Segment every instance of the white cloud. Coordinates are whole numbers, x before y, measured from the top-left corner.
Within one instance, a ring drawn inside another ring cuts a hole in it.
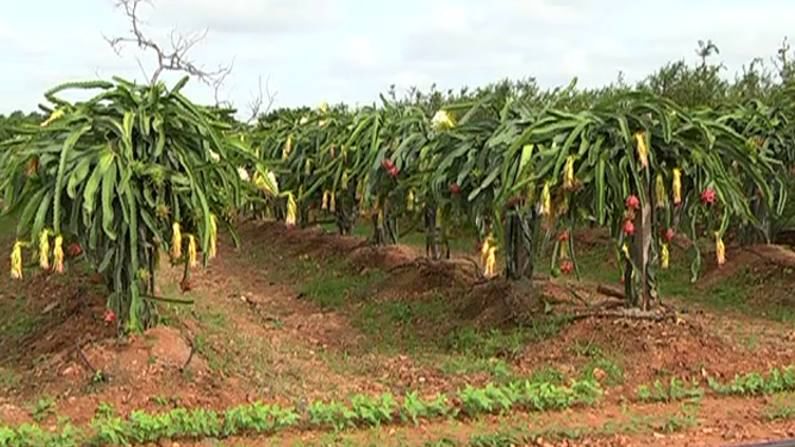
[[[243,107],[248,102],[259,76],[270,77],[271,89],[278,91],[278,105],[315,104],[322,99],[370,103],[393,82],[400,90],[412,86],[426,88],[436,82],[441,89],[479,85],[505,78],[536,77],[545,88],[565,84],[576,75],[582,85],[595,86],[615,80],[618,72],[623,70],[629,83],[640,79],[668,61],[683,59],[694,63],[697,39],[713,39],[722,52],[715,60],[726,62],[728,77],[754,57],[769,59],[790,27],[795,8],[793,0],[724,1],[720,0],[652,2],[621,0],[405,0],[400,4],[351,0],[154,0],[154,9],[145,9],[146,29],[156,36],[165,36],[174,28],[183,33],[208,28],[208,38],[193,50],[192,59],[209,67],[236,61],[224,95]],[[119,75],[141,79],[135,56],[151,66],[151,58],[129,46],[120,59],[110,50],[100,36],[124,34],[129,25],[119,11],[113,9],[113,0],[83,0],[60,4],[56,17],[42,16],[31,2],[11,2],[0,20],[0,52],[3,58],[3,81],[0,85],[0,112],[10,108],[35,106],[45,88],[64,80]],[[197,83],[190,83],[189,92],[199,100],[212,100],[212,91]]]
[[[341,45],[343,51],[341,57],[345,65],[345,70],[358,69],[371,70],[376,69],[386,63],[385,54],[379,50],[371,40],[364,36],[359,35],[350,38]]]
[[[333,0],[159,0],[157,7],[158,23],[179,23],[196,27],[208,27],[214,31],[229,33],[277,34],[292,31],[300,31],[305,32],[330,25],[338,18]]]
[[[515,12],[523,18],[546,24],[559,25],[576,23],[584,19],[583,10],[586,6],[585,2],[577,0],[571,1],[531,0],[510,0],[508,3],[509,11]]]

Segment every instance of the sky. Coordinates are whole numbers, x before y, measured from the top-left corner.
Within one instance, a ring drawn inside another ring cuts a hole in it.
[[[582,86],[600,86],[616,80],[620,71],[628,82],[637,81],[667,62],[682,59],[695,64],[697,40],[712,39],[721,50],[716,59],[726,64],[725,76],[732,76],[755,57],[772,58],[785,35],[794,38],[795,0],[405,0],[399,1],[349,0],[152,0],[141,9],[147,34],[167,43],[171,30],[186,34],[207,29],[207,37],[191,53],[193,60],[209,68],[234,64],[219,97],[244,111],[255,96],[259,78],[275,97],[274,106],[316,105],[322,101],[370,104],[393,83],[400,92],[414,85],[426,90],[433,82],[443,89],[482,85],[505,78],[535,78],[544,88],[565,85],[576,76]],[[118,56],[103,38],[127,35],[129,24],[113,0],[0,0],[0,113],[35,109],[46,89],[65,81],[118,77],[144,82],[142,71],[152,72],[153,56],[128,45]],[[213,103],[213,89],[193,81],[186,89],[195,101]]]

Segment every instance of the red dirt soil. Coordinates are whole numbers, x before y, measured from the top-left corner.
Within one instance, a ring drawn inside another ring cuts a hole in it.
[[[300,389],[289,388],[305,399],[343,397],[349,394],[418,389],[424,393],[455,390],[466,380],[478,383],[486,377],[447,377],[436,368],[421,366],[408,356],[371,354],[356,359],[363,367],[374,366],[369,372],[354,375],[334,367],[326,358],[344,358],[368,342],[343,313],[321,311],[315,304],[299,299],[291,285],[275,283],[271,267],[253,261],[247,252],[266,252],[266,258],[286,262],[306,255],[320,263],[332,257],[347,259],[360,270],[385,269],[388,279],[377,284],[371,293],[383,299],[421,299],[429,292],[443,293],[460,311],[459,318],[484,327],[505,325],[511,314],[505,296],[520,295],[507,283],[498,281],[482,285],[470,262],[459,260],[433,263],[416,260],[418,250],[400,246],[381,248],[368,247],[361,238],[331,236],[318,229],[296,230],[270,223],[245,225],[240,232],[244,247],[239,252],[222,243],[219,256],[206,270],[193,274],[192,284],[197,296],[196,309],[220,311],[229,321],[230,331],[240,335],[243,343],[263,343],[274,356],[238,375],[222,374],[209,368],[207,360],[195,350],[196,336],[206,323],[185,314],[172,327],[159,327],[122,341],[102,321],[105,297],[86,275],[72,276],[68,282],[45,274],[35,274],[24,281],[1,289],[0,301],[24,294],[26,309],[47,316],[24,341],[25,348],[5,345],[0,338],[0,351],[25,354],[0,360],[18,370],[29,371],[11,395],[0,397],[0,422],[17,423],[29,420],[24,404],[39,395],[58,396],[58,414],[71,417],[76,424],[88,423],[100,401],[110,403],[123,415],[134,409],[160,411],[164,408],[151,399],[163,395],[183,406],[219,409],[265,397],[269,401],[292,403],[297,396],[272,387],[254,388],[259,367],[272,377],[300,375]],[[583,319],[568,325],[558,336],[529,346],[516,358],[509,360],[519,373],[528,373],[547,364],[573,372],[587,360],[575,347],[589,344],[619,356],[625,369],[626,384],[610,390],[607,402],[597,410],[577,410],[577,418],[598,426],[620,412],[621,395],[630,395],[636,386],[662,377],[703,378],[704,374],[721,377],[795,363],[792,341],[775,329],[763,334],[753,352],[717,334],[713,327],[724,325],[770,326],[763,321],[694,313],[682,316],[682,322],[646,322],[623,319]],[[684,435],[628,438],[622,436],[559,445],[711,445],[729,440],[758,439],[795,433],[794,423],[767,423],[759,418],[764,399],[704,399],[701,428]],[[439,424],[431,424],[415,429],[405,429],[410,439],[425,439]],[[180,271],[164,268],[161,284],[179,283]],[[753,266],[758,260],[756,248],[751,255],[736,256],[731,262]],[[94,369],[110,375],[107,383],[90,385]],[[575,413],[541,415],[541,420],[568,421]],[[542,294],[560,294],[559,282],[551,281]],[[777,265],[792,256],[768,253],[764,252]],[[648,406],[642,413],[654,414],[666,406]],[[311,434],[297,434],[282,439],[312,438]],[[215,346],[246,353],[246,347]],[[189,375],[180,371],[190,356]],[[727,275],[728,269],[710,275]]]

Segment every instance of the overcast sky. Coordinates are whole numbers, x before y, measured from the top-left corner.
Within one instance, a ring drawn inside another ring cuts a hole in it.
[[[694,63],[696,41],[711,38],[721,49],[719,57],[727,66],[730,76],[755,57],[772,58],[783,37],[793,34],[794,0],[456,0],[414,0],[392,1],[356,0],[151,0],[154,6],[142,9],[151,35],[166,36],[172,27],[186,33],[207,28],[210,34],[192,55],[208,67],[234,62],[234,69],[221,96],[244,109],[255,91],[258,77],[268,78],[278,106],[314,105],[321,101],[369,103],[393,83],[401,89],[414,85],[425,88],[435,81],[442,88],[479,85],[503,78],[535,77],[544,87],[561,86],[577,75],[582,85],[594,86],[614,81],[621,70],[628,81],[635,81],[666,62],[682,58]],[[152,59],[130,47],[119,58],[102,38],[124,34],[129,26],[112,0],[0,0],[0,114],[16,109],[33,110],[47,88],[67,80],[82,80],[119,75],[131,79],[143,79],[135,57],[151,68]],[[194,82],[188,88],[195,100],[212,102],[212,90]]]

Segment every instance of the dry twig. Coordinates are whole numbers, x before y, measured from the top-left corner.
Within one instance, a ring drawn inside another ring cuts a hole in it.
[[[104,38],[119,56],[125,44],[133,44],[143,51],[147,51],[154,54],[158,65],[148,77],[140,59],[136,59],[140,69],[152,84],[156,83],[164,71],[176,71],[183,72],[215,88],[217,103],[218,101],[218,90],[232,70],[233,64],[225,65],[220,65],[214,70],[207,70],[189,59],[188,54],[197,44],[205,39],[208,33],[207,29],[187,35],[180,34],[172,30],[168,46],[156,41],[145,34],[142,28],[143,23],[140,17],[140,6],[144,3],[151,4],[151,0],[117,0],[117,7],[123,10],[131,25],[130,35],[110,38]]]

